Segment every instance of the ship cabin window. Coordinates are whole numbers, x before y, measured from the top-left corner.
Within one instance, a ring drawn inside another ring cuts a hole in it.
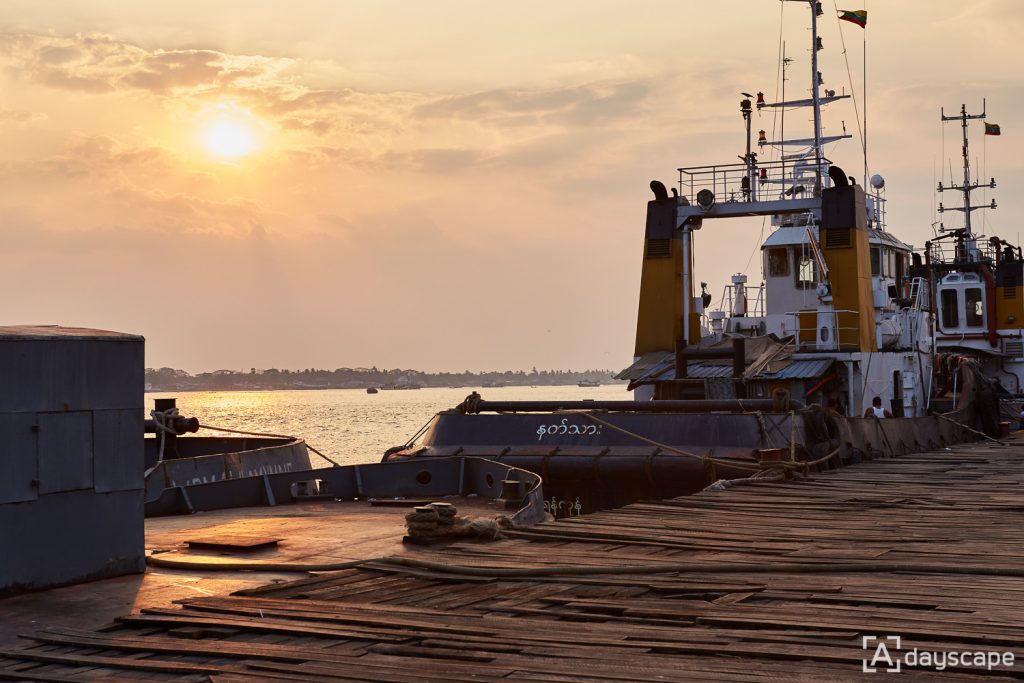
[[[798,265],[796,273],[796,284],[798,288],[806,289],[813,288],[817,281],[815,264],[813,258],[809,256],[798,256]]]
[[[969,288],[964,290],[965,300],[965,319],[967,327],[982,327],[984,323],[984,313],[982,292],[981,288]]]
[[[946,329],[956,328],[960,326],[958,300],[958,293],[956,289],[946,289],[941,291],[941,319],[942,327]]]
[[[870,247],[870,254],[871,270],[872,276],[879,276],[881,273],[881,256],[879,247]]]
[[[770,248],[768,251],[768,274],[772,277],[789,276],[790,272],[790,261],[789,250],[785,248]]]

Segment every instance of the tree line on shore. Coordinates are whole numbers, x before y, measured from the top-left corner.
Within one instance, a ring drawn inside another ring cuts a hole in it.
[[[449,372],[430,373],[407,369],[343,368],[331,370],[310,368],[298,370],[253,368],[248,371],[222,370],[192,374],[184,370],[165,367],[159,369],[149,368],[145,370],[146,390],[151,391],[285,389],[344,389],[376,387],[398,388],[510,386],[545,386],[575,384],[585,382],[614,383],[612,370],[574,370],[489,371],[453,373]]]

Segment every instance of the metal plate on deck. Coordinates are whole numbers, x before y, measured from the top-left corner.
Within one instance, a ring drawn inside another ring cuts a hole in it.
[[[184,542],[191,548],[218,549],[240,551],[250,551],[268,548],[277,545],[281,538],[250,534],[228,533],[221,533],[189,539]]]

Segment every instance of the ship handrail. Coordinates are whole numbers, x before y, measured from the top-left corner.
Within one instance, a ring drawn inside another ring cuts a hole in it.
[[[787,185],[788,189],[782,188],[778,190],[776,199],[792,198],[802,194],[813,195],[814,181],[820,171],[826,173],[832,162],[823,156],[819,161],[809,160],[795,164],[791,161],[777,160],[758,162],[751,167],[744,163],[716,164],[676,168],[679,174],[678,186],[679,194],[693,200],[698,192],[705,189],[711,190],[719,202],[742,202],[754,199],[761,201],[772,201],[758,196],[758,185]],[[746,178],[752,169],[754,178]],[[800,185],[805,180],[808,184]]]
[[[859,322],[860,312],[849,309],[838,309],[826,311],[819,311],[815,309],[808,309],[803,311],[788,311],[782,315],[792,317],[795,323],[792,330],[786,329],[786,334],[794,334],[799,347],[810,347],[818,350],[817,334],[818,330],[817,320],[819,314],[833,315],[833,324],[831,328],[836,334],[835,342],[826,342],[827,349],[820,350],[842,350],[847,346],[856,346],[856,344],[844,344],[840,342],[843,332],[859,332],[860,324],[848,325],[839,325],[841,313],[846,319],[850,316],[856,316],[855,320]],[[815,322],[814,327],[802,327],[800,321],[801,314],[814,316]],[[806,334],[814,337],[812,341],[803,341]]]

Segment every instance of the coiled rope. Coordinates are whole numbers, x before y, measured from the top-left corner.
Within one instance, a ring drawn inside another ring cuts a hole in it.
[[[150,415],[156,428],[160,435],[160,441],[157,459],[157,464],[163,461],[167,434],[178,436],[178,432],[170,426],[170,422],[176,417],[180,416],[178,408],[169,408],[163,411],[153,410],[150,411]],[[146,474],[153,469],[155,469],[155,464]]]

